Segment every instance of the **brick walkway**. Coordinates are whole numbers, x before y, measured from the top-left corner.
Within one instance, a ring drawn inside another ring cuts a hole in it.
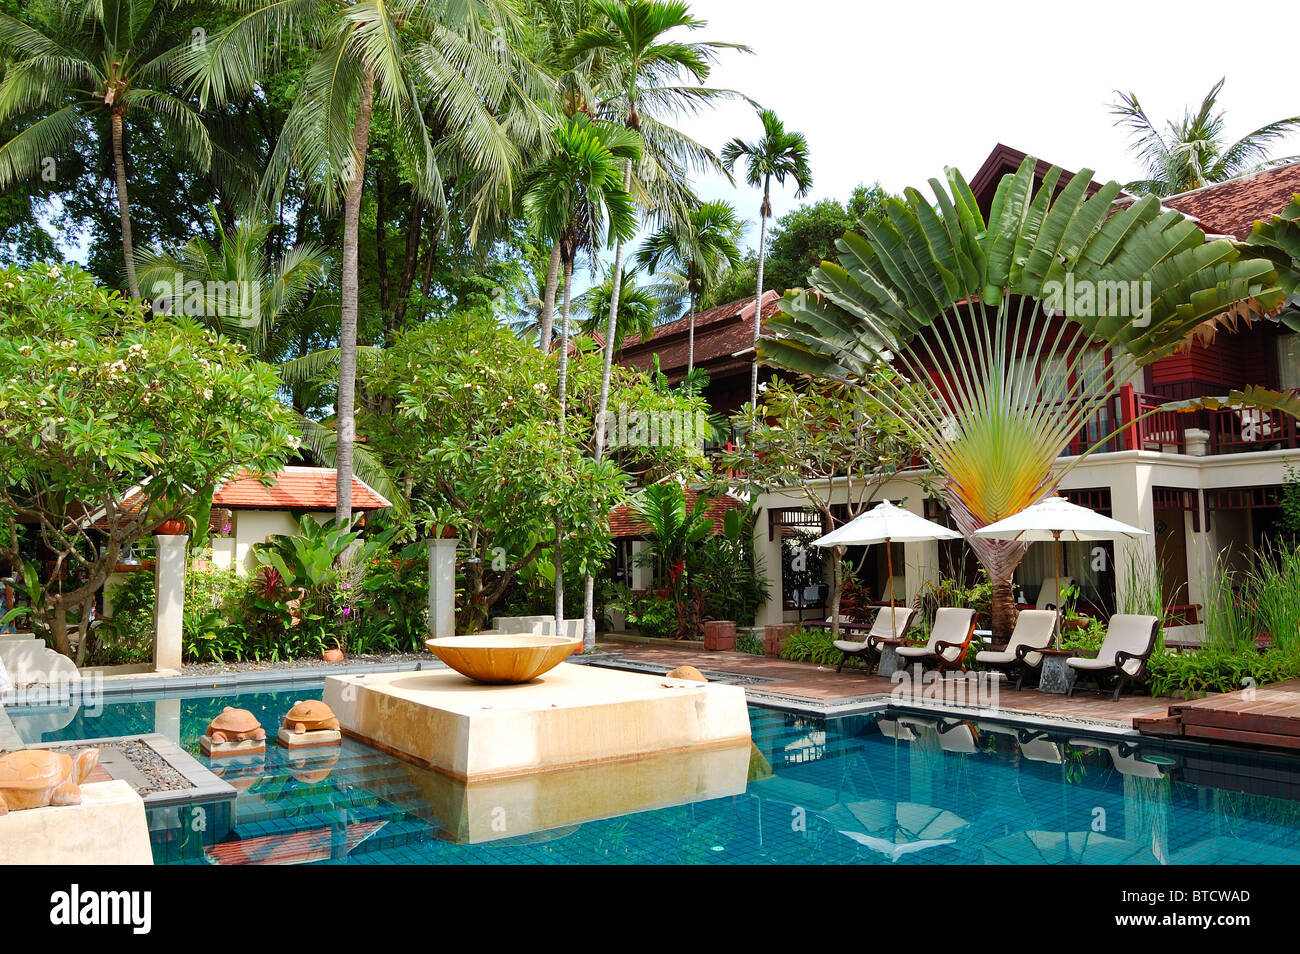
[[[616,653],[630,661],[674,667],[683,665],[775,681],[756,685],[755,689],[824,703],[876,694],[889,695],[898,688],[889,678],[874,676],[847,667],[839,674],[834,667],[733,652],[713,652],[694,649],[644,645],[611,640],[601,640],[596,648],[600,651]],[[1110,693],[1100,693],[1090,688],[1079,688],[1073,698],[1039,692],[1035,689],[1015,690],[1003,684],[998,694],[998,708],[1019,714],[1061,717],[1116,723],[1131,728],[1135,717],[1164,715],[1176,700],[1125,693],[1118,702],[1112,702]],[[927,686],[912,686],[913,695],[923,696]]]

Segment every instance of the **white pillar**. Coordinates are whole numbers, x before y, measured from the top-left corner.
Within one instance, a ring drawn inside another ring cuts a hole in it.
[[[769,539],[770,522],[765,508],[754,525],[753,542],[755,557],[764,574],[770,582],[768,599],[760,606],[756,615],[756,625],[761,627],[770,624],[781,624],[784,620],[783,603],[782,554],[779,533],[771,533],[773,539]]]
[[[156,671],[180,669],[182,663],[182,638],[188,534],[175,535],[155,535],[156,557],[155,581],[156,585],[154,667]]]
[[[440,538],[428,540],[428,626],[430,635],[435,638],[455,636],[455,552],[458,540],[454,538]]]
[[[646,564],[640,564],[636,562],[640,555],[648,550],[648,543],[643,540],[633,540],[631,544],[632,569],[631,576],[631,588],[635,591],[643,591],[649,589],[652,583],[653,566]]]
[[[900,567],[895,563],[895,573],[903,572],[905,579],[906,602],[909,606],[917,597],[925,583],[939,583],[939,546],[937,541],[931,540],[904,544],[904,566]],[[925,518],[923,495],[914,493],[909,493],[904,504],[905,508],[920,517]],[[888,599],[888,589],[881,594],[881,599]]]

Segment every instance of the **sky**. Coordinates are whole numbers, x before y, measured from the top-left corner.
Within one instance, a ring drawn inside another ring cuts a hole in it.
[[[796,200],[791,189],[775,191],[772,204],[777,217],[800,204],[828,197],[844,201],[856,184],[879,182],[893,193],[913,185],[929,196],[927,181],[955,165],[969,180],[998,141],[1070,170],[1092,168],[1100,180],[1134,181],[1143,171],[1127,150],[1128,134],[1107,111],[1118,90],[1136,92],[1148,116],[1159,125],[1196,106],[1216,81],[1227,76],[1218,106],[1225,111],[1226,134],[1233,140],[1271,121],[1300,114],[1300,90],[1289,49],[1300,21],[1300,3],[1267,1],[1244,5],[1239,16],[1225,3],[1091,0],[1087,5],[991,0],[958,3],[927,0],[884,3],[838,0],[691,0],[691,12],[709,24],[692,37],[746,44],[754,53],[721,52],[708,85],[742,91],[808,137],[814,185],[807,198]],[[734,101],[677,122],[684,131],[716,150],[734,136],[750,141],[761,137],[761,124],[750,105]],[[720,176],[699,176],[695,183],[702,198],[730,200],[750,222],[745,241],[756,246],[759,194],[742,183],[737,189]],[[1276,146],[1274,156],[1300,155],[1300,136],[1293,135]]]

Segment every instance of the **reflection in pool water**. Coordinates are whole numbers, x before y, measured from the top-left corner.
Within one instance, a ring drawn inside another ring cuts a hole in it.
[[[149,811],[155,857],[160,862],[201,863],[857,863],[1046,863],[1059,864],[1300,863],[1300,761],[1292,757],[1143,743],[1021,729],[989,721],[964,721],[912,715],[857,715],[826,720],[753,707],[753,745],[465,786],[345,738],[340,748],[293,753],[273,744],[260,756],[209,761],[200,754],[197,741],[208,721],[227,704],[249,709],[271,728],[298,699],[319,696],[319,683],[279,691],[226,696],[195,695],[105,704],[97,714],[77,709],[8,710],[21,736],[30,742],[161,732],[228,779],[240,792],[233,805],[190,805]]]

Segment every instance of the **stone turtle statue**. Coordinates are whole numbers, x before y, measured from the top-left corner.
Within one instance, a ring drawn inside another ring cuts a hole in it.
[[[84,749],[74,757],[44,749],[26,749],[0,756],[0,816],[12,811],[51,806],[79,805],[83,797],[79,786],[90,775],[98,761],[99,749]]]

